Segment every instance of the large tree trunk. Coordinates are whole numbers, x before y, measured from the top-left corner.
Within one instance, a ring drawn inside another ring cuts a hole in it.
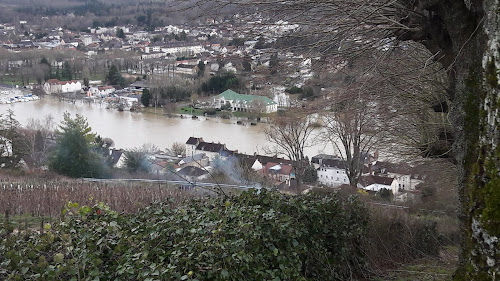
[[[490,0],[478,1],[465,0],[464,2],[455,0],[440,5],[440,11],[451,42],[451,56],[449,61],[443,64],[449,68],[450,86],[450,95],[453,103],[451,115],[456,137],[455,150],[460,172],[459,184],[460,214],[462,241],[459,267],[455,275],[455,280],[492,280],[500,278],[500,252],[499,248],[500,228],[500,152],[499,141],[500,107],[498,79],[498,66],[500,66],[500,38],[499,3]]]

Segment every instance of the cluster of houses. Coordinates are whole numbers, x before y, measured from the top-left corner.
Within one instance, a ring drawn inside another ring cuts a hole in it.
[[[142,93],[142,89],[128,88],[124,89],[117,85],[106,85],[83,87],[80,81],[75,80],[67,81],[60,81],[57,79],[50,79],[44,83],[43,88],[46,94],[85,94],[85,98],[89,99],[102,98],[110,104],[121,106],[122,110],[126,109],[127,110],[139,104],[139,98]]]
[[[201,138],[190,137],[185,145],[187,157],[178,162],[180,170],[188,166],[196,168],[189,168],[190,171],[196,170],[201,174],[206,174],[202,168],[208,167],[218,158],[226,160],[230,157],[238,158],[238,163],[243,166],[266,176],[274,182],[279,187],[289,187],[294,184],[295,174],[294,165],[292,161],[274,156],[252,155],[241,154],[230,150],[223,144],[206,142]],[[359,180],[357,188],[372,192],[377,192],[383,189],[391,190],[395,200],[405,200],[419,192],[417,186],[425,181],[425,176],[414,172],[411,166],[404,164],[396,164],[379,160],[376,152],[374,156],[364,152],[362,156],[364,162],[362,174]],[[345,167],[345,161],[339,157],[331,155],[320,154],[312,157],[311,162],[317,170],[319,184],[331,187],[337,187],[350,184]]]
[[[276,107],[288,107],[292,104],[285,92],[285,87],[271,84],[266,71],[274,54],[285,65],[294,65],[298,68],[289,71],[298,77],[292,77],[298,87],[302,86],[312,75],[311,59],[289,52],[280,52],[271,46],[277,37],[297,27],[286,22],[278,22],[274,25],[266,25],[264,34],[257,36],[251,33],[252,29],[263,20],[258,16],[249,18],[239,17],[232,19],[217,20],[213,19],[198,23],[171,25],[157,28],[153,31],[144,31],[142,27],[130,25],[122,26],[91,28],[87,31],[71,31],[58,27],[46,28],[24,21],[22,31],[13,25],[6,24],[0,25],[0,46],[12,52],[19,52],[35,49],[71,49],[85,53],[87,58],[91,60],[100,53],[116,50],[131,51],[127,55],[117,58],[121,62],[126,61],[128,73],[142,75],[160,74],[191,79],[199,74],[198,64],[203,61],[206,70],[212,74],[219,72],[239,73],[245,71],[249,73],[249,83],[252,88],[265,90],[273,93],[276,106],[268,104],[267,112],[274,112]],[[77,83],[72,81],[57,82],[51,79],[44,86],[46,93],[62,93],[79,91]],[[230,102],[235,110],[247,111],[250,101],[246,98],[237,102]],[[13,59],[6,62],[8,68],[20,68],[30,64],[20,59]],[[112,89],[91,90],[92,95],[108,95]],[[52,67],[61,67],[63,62],[51,61]],[[182,35],[182,39],[172,39],[169,34]],[[124,37],[116,35],[118,30],[123,30]],[[44,36],[39,36],[43,32]]]
[[[222,165],[226,165],[230,168],[234,168],[235,165],[257,172],[267,177],[275,185],[279,188],[289,188],[295,185],[295,172],[292,161],[275,156],[267,156],[255,154],[251,155],[239,153],[228,149],[225,144],[205,141],[201,138],[191,137],[185,142],[185,156],[159,155],[151,156],[152,170],[155,173],[167,174],[178,180],[186,179],[190,181],[203,181],[210,177],[209,172]],[[119,168],[123,167],[123,151],[119,150],[112,150],[113,163]],[[171,172],[174,168],[175,173]]]
[[[378,154],[372,155],[365,153],[362,155],[363,165],[362,174],[356,187],[371,192],[377,192],[383,189],[391,190],[396,200],[404,200],[413,194],[418,193],[417,186],[425,181],[425,175],[416,173],[410,165],[406,164],[397,164],[378,160]],[[337,187],[351,184],[346,173],[346,161],[337,156],[321,154],[313,157],[311,161],[317,170],[318,178],[318,182],[323,185],[331,187]]]
[[[185,149],[186,157],[182,159],[178,162],[179,168],[178,172],[182,174],[183,170],[190,166],[189,171],[195,170],[201,174],[207,174],[207,168],[215,164],[218,160],[223,161],[230,161],[232,166],[235,162],[246,169],[250,169],[269,177],[277,186],[288,187],[292,185],[295,178],[295,172],[291,161],[286,159],[280,158],[276,156],[250,155],[240,153],[228,149],[225,144],[209,142],[205,142],[202,138],[190,137],[185,144]]]
[[[204,141],[203,138],[191,137],[185,142],[185,155],[176,157],[161,155],[154,156],[154,173],[170,173],[166,163],[170,163],[170,169],[175,169],[175,175],[180,179],[187,179],[191,181],[203,181],[210,178],[209,173],[217,166],[225,162],[230,166],[238,165],[243,168],[256,172],[266,177],[279,189],[291,188],[296,186],[296,175],[293,161],[275,156],[268,156],[255,154],[251,155],[239,153],[228,149],[225,144]],[[357,188],[370,192],[378,192],[384,189],[391,190],[395,200],[403,201],[413,197],[419,193],[417,186],[425,181],[425,176],[414,172],[411,166],[404,164],[397,164],[379,161],[377,154],[373,155],[363,153],[363,160],[364,164],[361,178],[358,183]],[[345,161],[334,155],[318,154],[311,159],[311,164],[317,169],[318,181],[320,185],[334,188],[351,185],[345,169]]]

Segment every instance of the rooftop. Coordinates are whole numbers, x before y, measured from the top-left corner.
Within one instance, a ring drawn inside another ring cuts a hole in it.
[[[223,98],[226,100],[236,100],[246,102],[251,102],[254,100],[259,99],[263,101],[267,105],[272,105],[277,103],[268,98],[263,96],[251,95],[243,95],[235,92],[229,89],[216,96],[215,99],[219,99]]]

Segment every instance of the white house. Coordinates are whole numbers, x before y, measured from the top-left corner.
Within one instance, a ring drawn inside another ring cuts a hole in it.
[[[61,91],[62,93],[79,92],[83,89],[82,88],[81,82],[74,80],[70,80],[72,81],[64,81],[60,82],[61,86]]]
[[[185,155],[188,156],[194,156],[196,148],[200,142],[203,142],[203,139],[201,138],[190,137],[186,142],[185,145]]]
[[[358,186],[358,188],[361,188],[368,191],[372,191],[377,192],[383,189],[391,190],[392,188],[391,186],[394,179],[389,177],[385,177],[370,175],[366,176],[362,176],[359,181]]]
[[[46,94],[59,93],[61,93],[61,85],[59,80],[57,79],[50,79],[44,83],[43,88]]]
[[[290,107],[291,103],[290,102],[290,96],[283,92],[279,93],[275,93],[273,100],[277,103],[278,107],[282,107],[280,108],[286,107]]]
[[[272,100],[268,98],[263,96],[249,95],[242,95],[235,92],[231,90],[227,90],[222,93],[214,97],[214,108],[221,108],[224,106],[228,106],[231,110],[236,111],[251,111],[256,105],[260,104],[266,108],[263,109],[263,113],[270,113],[278,111],[277,103]]]
[[[165,53],[173,55],[190,56],[201,53],[202,52],[206,50],[203,47],[200,43],[192,43],[176,42],[174,43],[170,43],[166,44],[161,47],[161,51]]]
[[[395,195],[403,192],[416,190],[415,189],[417,185],[423,182],[423,180],[419,179],[417,175],[412,173],[412,167],[406,164],[398,164],[379,161],[375,161],[372,166],[375,174],[384,176],[395,179],[394,180],[391,185],[391,189]]]
[[[208,166],[209,162],[209,158],[203,153],[199,154],[197,154],[193,156],[189,156],[182,159],[178,162],[179,167],[191,166],[200,167],[200,168]]]
[[[138,98],[134,97],[119,96],[121,97],[119,97],[120,103],[121,103],[128,107],[130,107],[139,102]]]
[[[317,168],[318,180],[321,184],[332,187],[336,187],[345,184],[351,184],[345,170],[345,161],[336,156],[330,155],[321,154],[313,157],[311,161],[316,168]]]
[[[93,43],[93,39],[91,35],[84,35],[81,39],[81,40],[83,44],[83,45],[87,46]]]
[[[150,53],[161,52],[161,50],[164,45],[163,43],[158,42],[149,45],[145,47],[145,53]]]
[[[325,186],[336,187],[345,184],[350,184],[349,178],[348,177],[344,169],[338,167],[334,167],[322,166],[317,171],[318,177],[318,181],[322,184],[327,185]]]
[[[198,154],[203,153],[208,157],[210,162],[214,161],[215,158],[218,157],[223,150],[227,150],[225,146],[225,144],[215,143],[210,143],[202,141],[201,141],[195,149],[194,155]]]
[[[171,55],[190,56],[201,53],[205,50],[201,44],[197,43],[174,42],[172,43],[154,43],[149,45],[145,47],[144,52],[147,54],[152,53],[156,53],[160,52],[165,54],[162,55],[170,54]]]
[[[421,183],[423,182],[423,180],[417,179],[415,176],[411,175],[400,175],[395,177],[393,183],[392,181],[391,189],[393,192],[393,194],[397,194],[402,192],[415,190],[416,186]]]
[[[112,86],[100,86],[96,88],[98,89],[98,94],[102,97],[107,96],[115,92],[117,90]]]
[[[75,80],[67,81],[60,81],[57,79],[49,79],[43,86],[44,91],[48,94],[58,93],[62,93],[79,92],[82,90],[81,82]]]

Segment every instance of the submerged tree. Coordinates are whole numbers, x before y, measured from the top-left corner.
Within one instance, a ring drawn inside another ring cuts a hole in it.
[[[151,95],[150,91],[148,89],[144,89],[141,96],[141,102],[145,107],[149,107],[151,99],[152,98]]]

